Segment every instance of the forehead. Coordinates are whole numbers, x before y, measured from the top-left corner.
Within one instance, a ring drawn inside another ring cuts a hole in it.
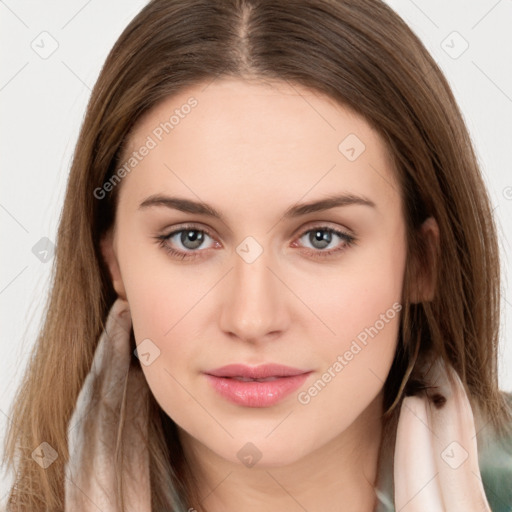
[[[140,196],[167,190],[193,191],[206,194],[213,187],[218,195],[221,188],[229,201],[235,191],[238,196],[254,196],[259,190],[263,200],[266,192],[280,190],[292,200],[314,192],[323,193],[336,189],[354,193],[363,191],[368,195],[376,195],[387,201],[396,200],[398,186],[388,150],[380,135],[360,116],[349,108],[318,92],[287,82],[252,82],[233,79],[218,79],[212,82],[196,85],[162,101],[139,120],[127,143],[119,165],[126,163],[134,153],[148,146],[133,164],[133,170],[123,184]]]

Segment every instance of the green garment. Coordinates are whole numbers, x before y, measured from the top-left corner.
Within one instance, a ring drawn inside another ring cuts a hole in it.
[[[491,508],[492,512],[512,512],[512,433],[508,436],[498,437],[492,429],[487,426],[481,429],[477,436],[479,467],[487,499]],[[379,467],[379,483],[376,488],[378,502],[375,512],[396,512],[394,504],[393,469],[392,460],[389,449],[384,455]],[[512,393],[503,393],[512,409]]]

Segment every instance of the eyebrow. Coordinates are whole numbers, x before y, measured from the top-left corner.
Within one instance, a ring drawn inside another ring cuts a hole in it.
[[[292,206],[287,209],[283,215],[283,218],[288,219],[305,215],[311,213],[323,211],[338,207],[354,205],[361,205],[376,209],[375,203],[369,199],[362,196],[358,196],[353,194],[343,194],[341,195],[332,195],[322,199],[306,203],[298,204]],[[199,202],[188,199],[177,197],[172,197],[159,194],[148,196],[139,206],[139,210],[143,210],[155,206],[165,207],[178,210],[183,212],[203,215],[218,219],[225,223],[225,219],[223,215],[210,205],[203,202]]]

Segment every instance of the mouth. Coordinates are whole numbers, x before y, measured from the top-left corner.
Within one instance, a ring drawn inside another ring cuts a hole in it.
[[[214,390],[227,400],[240,406],[261,408],[275,405],[303,384],[312,371],[299,369],[277,364],[268,364],[255,367],[236,364],[222,367],[211,371],[205,372],[205,376]]]

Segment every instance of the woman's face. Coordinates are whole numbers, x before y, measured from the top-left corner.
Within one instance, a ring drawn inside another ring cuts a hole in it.
[[[406,254],[406,234],[398,183],[381,137],[359,116],[318,93],[283,82],[267,85],[225,79],[197,86],[166,100],[147,114],[135,128],[120,166],[121,186],[113,238],[102,246],[118,293],[129,302],[138,351],[149,387],[163,410],[176,422],[185,438],[227,460],[247,464],[247,457],[260,458],[259,466],[288,464],[318,449],[367,419],[370,410],[375,418],[381,413],[382,390],[396,349]],[[206,375],[226,365],[239,364],[254,368],[271,363],[291,367],[302,376],[291,378],[272,368],[266,375],[277,378],[265,383]]]

